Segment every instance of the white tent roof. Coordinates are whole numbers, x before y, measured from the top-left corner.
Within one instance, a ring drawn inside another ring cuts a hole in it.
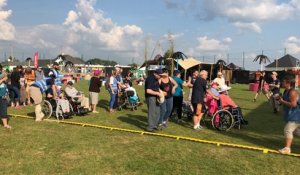
[[[195,59],[190,57],[190,58],[182,60],[183,59],[179,59],[178,62],[178,64],[184,69],[186,70],[197,65],[200,65],[201,63],[201,62]],[[176,62],[178,61],[176,60],[175,60]]]

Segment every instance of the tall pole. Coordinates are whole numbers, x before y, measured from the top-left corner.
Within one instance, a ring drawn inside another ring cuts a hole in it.
[[[227,53],[227,64],[229,64],[229,53]]]
[[[245,69],[245,53],[244,51],[242,56],[243,64],[243,69]]]
[[[284,48],[284,57],[287,53],[287,48]]]
[[[147,54],[148,56],[148,38],[146,38],[145,41],[144,56],[145,66],[146,64],[145,72],[146,70],[146,74],[148,77],[148,63],[147,62],[148,58]]]
[[[168,36],[169,41],[170,45],[170,49],[171,55],[172,56],[174,52],[174,41],[171,35],[171,33],[169,33]],[[171,76],[173,76],[174,68],[174,61],[172,57],[171,59]],[[178,62],[177,63],[178,65]]]

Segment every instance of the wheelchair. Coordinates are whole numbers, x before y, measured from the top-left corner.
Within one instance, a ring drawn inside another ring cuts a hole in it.
[[[74,112],[72,107],[70,103],[69,106],[69,112],[63,112],[62,106],[61,105],[57,105],[57,100],[56,100],[52,98],[45,98],[42,103],[41,105],[42,107],[42,111],[44,114],[46,119],[48,119],[52,117],[52,116],[56,118],[58,120],[62,120],[71,118]]]
[[[133,99],[134,93],[134,91],[129,90],[127,91],[123,91],[121,92],[118,104],[119,104],[118,106],[118,110],[120,111],[124,108],[129,109],[133,110],[131,111],[137,110],[137,106],[139,105],[139,98],[135,99]]]
[[[222,108],[222,104],[221,100],[217,100],[219,101],[216,101],[217,105],[217,107],[215,111],[214,112],[210,111],[211,106],[208,106],[206,103],[206,108],[204,114],[202,118],[202,122],[207,126],[211,126],[215,129],[219,130],[220,131],[228,131],[232,128],[234,127],[238,129],[241,129],[241,125],[243,124],[247,124],[248,122],[244,120],[241,113],[241,109],[239,107],[235,108],[230,108],[226,109]]]
[[[79,99],[77,97],[73,98],[67,95],[66,94],[66,99],[69,101],[70,105],[72,108],[73,113],[78,116],[83,116],[89,113],[89,109],[87,109],[80,105],[80,102],[76,101]]]

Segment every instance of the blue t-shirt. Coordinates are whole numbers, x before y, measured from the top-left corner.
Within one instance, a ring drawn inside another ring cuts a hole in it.
[[[183,88],[183,80],[180,78],[176,76],[173,77],[173,78],[176,82],[178,86],[177,87],[175,90],[175,93],[172,95],[178,97],[182,97],[183,95],[183,90],[182,92]]]
[[[210,90],[214,96],[219,96],[219,94],[218,90],[217,90],[214,88],[210,88]]]

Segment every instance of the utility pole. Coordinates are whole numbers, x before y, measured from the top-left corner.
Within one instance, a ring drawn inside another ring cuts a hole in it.
[[[174,51],[174,40],[172,36],[171,37],[171,33],[169,33],[168,36],[170,46],[169,50],[170,48],[171,57],[173,55]],[[174,68],[174,58],[171,58],[171,76],[173,76]]]
[[[227,64],[229,64],[229,53],[227,53]]]
[[[287,48],[284,48],[284,57],[287,53]]]
[[[145,68],[146,66],[145,71],[147,72],[145,72],[148,77],[148,70],[149,66],[147,62],[148,58],[148,38],[146,38],[145,41],[144,56]]]
[[[245,52],[243,52],[242,54],[243,66],[244,71],[245,69]]]

